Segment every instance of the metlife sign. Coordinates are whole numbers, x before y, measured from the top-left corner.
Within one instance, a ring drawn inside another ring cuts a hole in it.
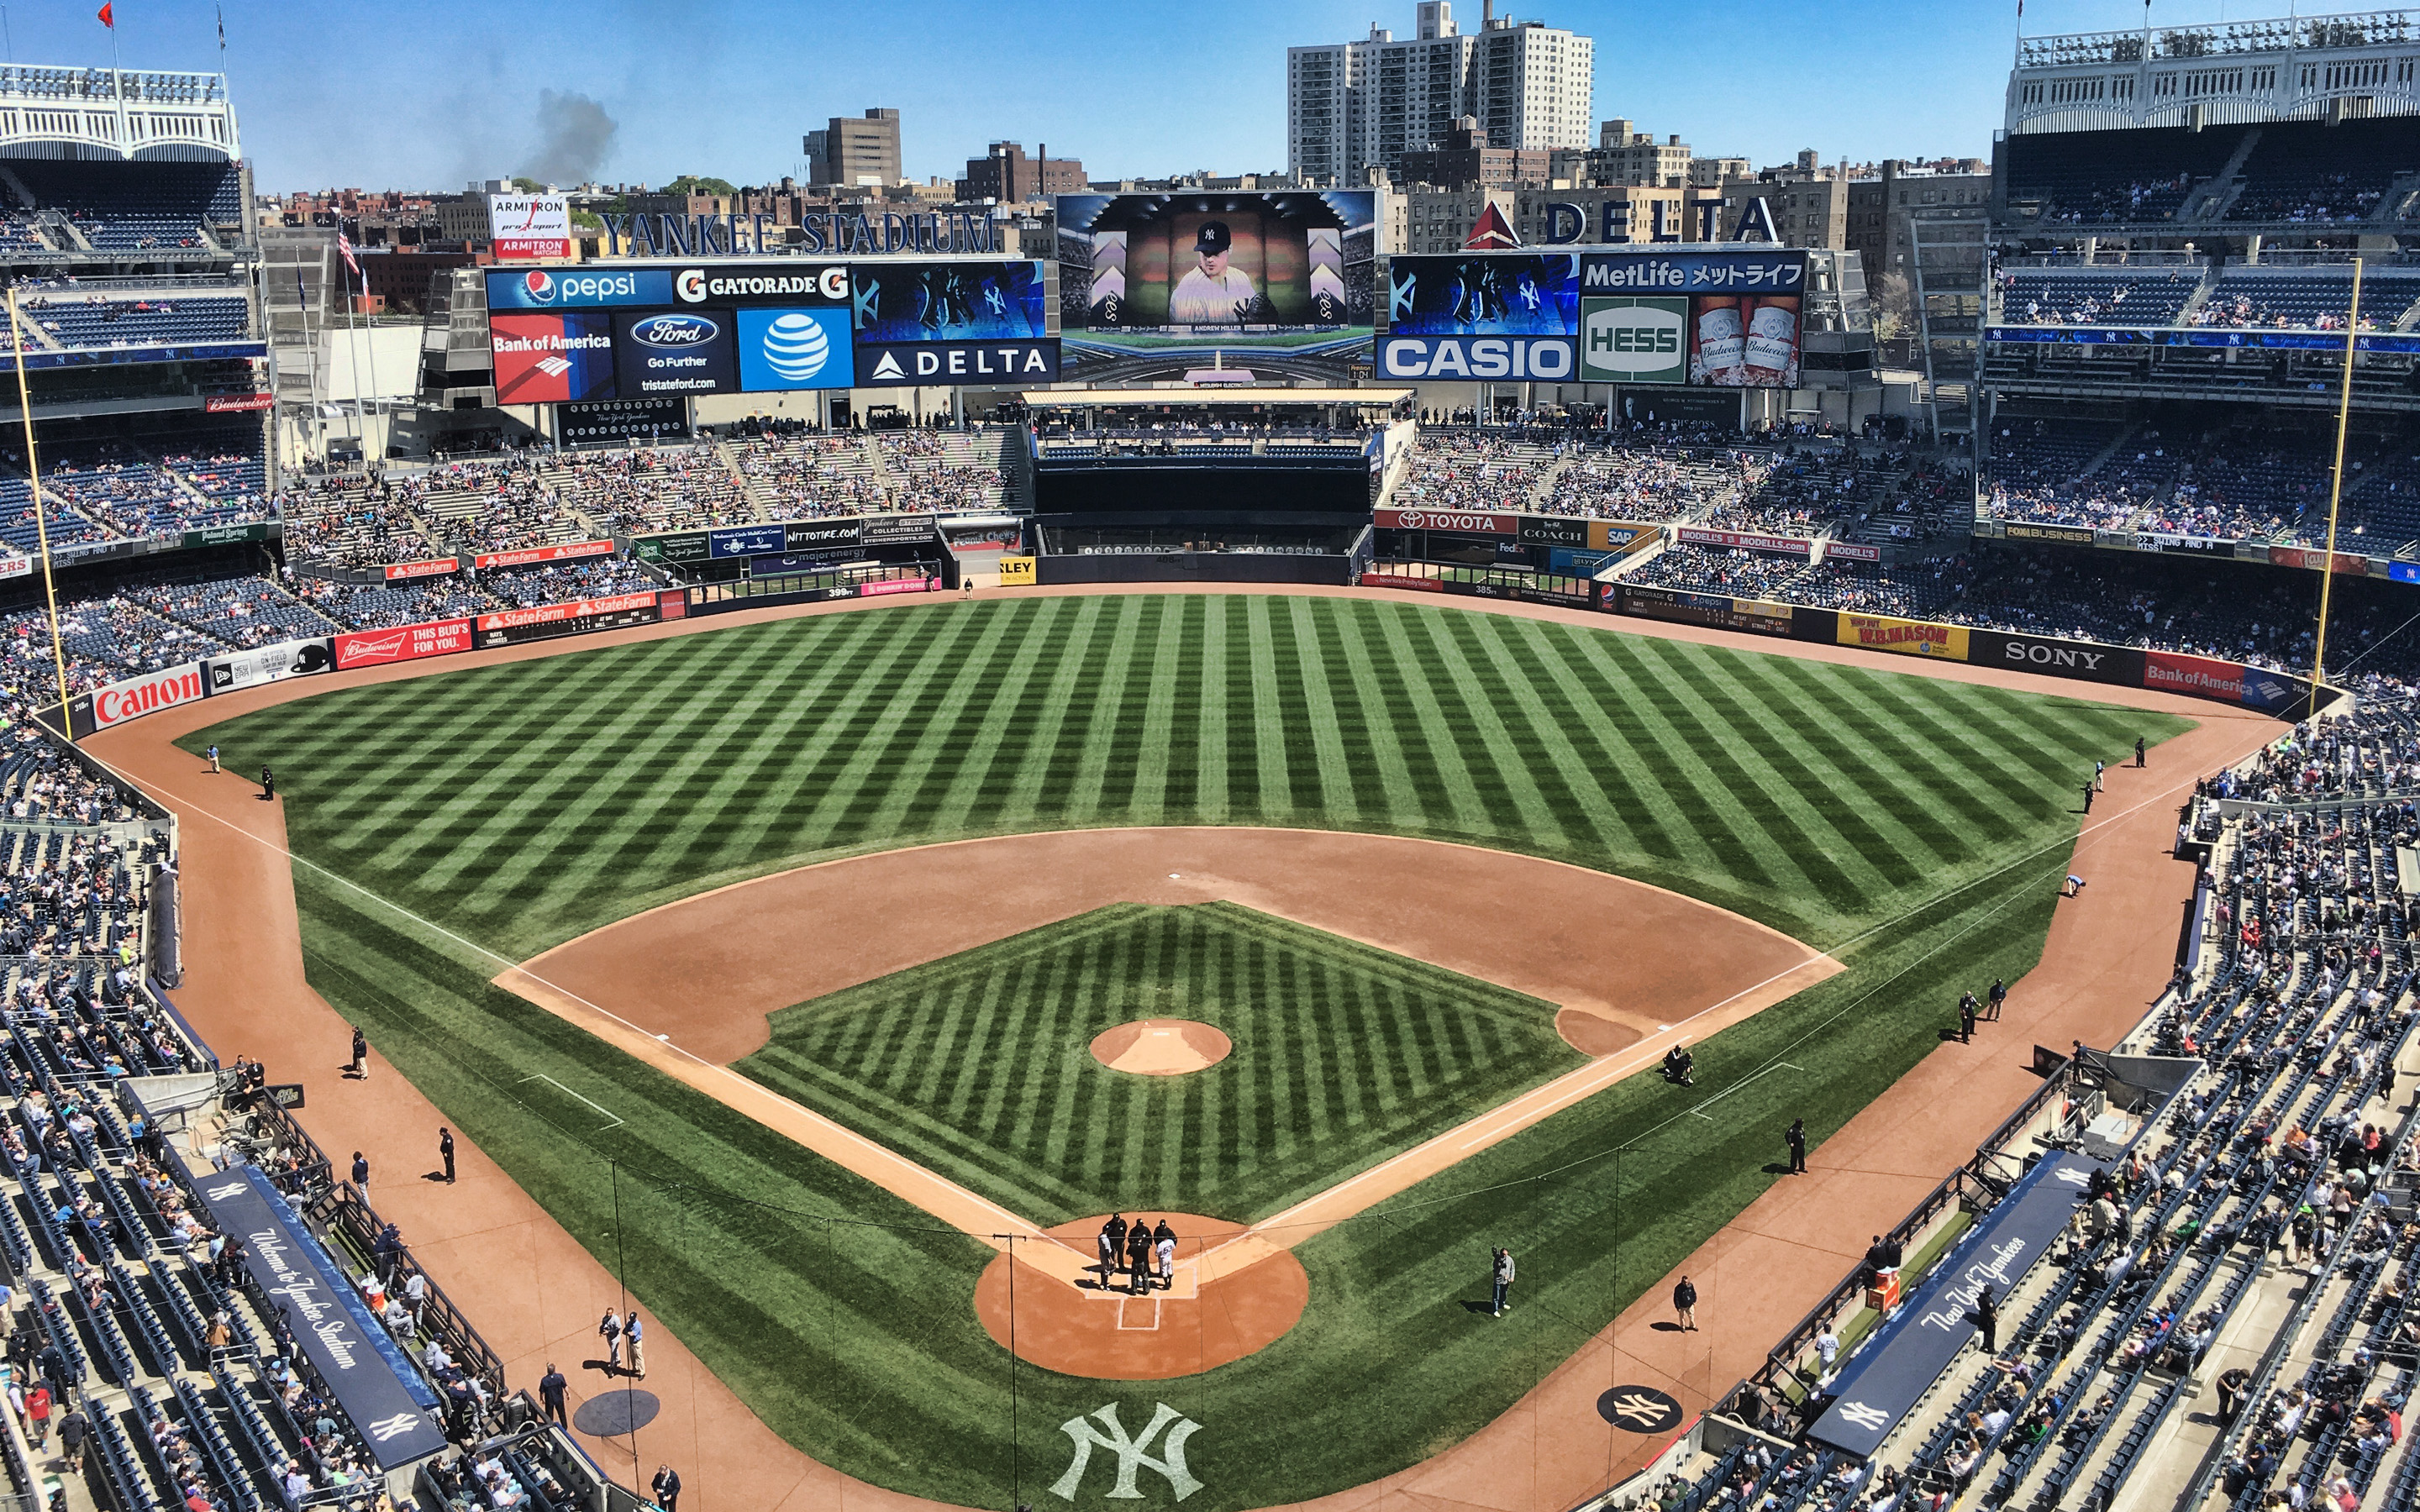
[[[1386,379],[1561,380],[1575,377],[1575,343],[1570,337],[1455,336],[1388,336],[1376,340],[1377,376]]]
[[[1049,339],[876,344],[857,347],[855,366],[858,384],[864,387],[1018,385],[1057,381],[1060,376],[1060,341]]]

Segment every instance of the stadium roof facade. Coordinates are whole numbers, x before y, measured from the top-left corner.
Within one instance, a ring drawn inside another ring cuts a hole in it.
[[[2301,17],[2020,39],[2008,89],[2006,129],[2009,134],[2358,117],[2420,114],[2420,12],[2384,10],[2345,15]]]
[[[236,160],[241,156],[237,120],[223,74],[27,65],[0,66],[0,158],[71,158],[205,162]]]

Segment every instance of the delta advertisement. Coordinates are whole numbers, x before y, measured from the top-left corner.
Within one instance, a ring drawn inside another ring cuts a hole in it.
[[[794,262],[597,270],[536,269],[487,274],[499,402],[581,405],[586,425],[667,424],[654,416],[608,412],[606,401],[676,405],[685,395],[840,390],[858,386],[1025,384],[1059,378],[1060,344],[1049,334],[1044,264],[1033,260],[901,261],[857,265]]]
[[[1184,345],[1275,348],[1302,352],[1367,343],[1374,329],[1375,192],[1345,191],[1211,193],[1067,194],[1056,197],[1061,323],[1072,361],[1136,355]]]
[[[1574,339],[1578,330],[1578,256],[1571,254],[1498,252],[1439,256],[1394,256],[1388,264],[1386,335],[1376,343],[1376,376],[1391,379],[1450,378],[1564,379],[1574,376]]]
[[[1577,342],[1579,379],[1591,382],[1725,388],[1796,388],[1800,384],[1802,317],[1808,260],[1803,252],[1662,255],[1646,252],[1590,254],[1580,258]]]
[[[567,197],[558,194],[493,193],[489,195],[489,227],[493,255],[499,260],[566,259],[571,255],[571,223]]]

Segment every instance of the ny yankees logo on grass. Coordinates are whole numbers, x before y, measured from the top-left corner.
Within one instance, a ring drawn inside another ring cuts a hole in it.
[[[1140,1470],[1150,1469],[1167,1480],[1180,1503],[1203,1487],[1186,1467],[1185,1443],[1201,1426],[1164,1403],[1158,1403],[1153,1418],[1139,1436],[1129,1438],[1119,1418],[1117,1405],[1110,1402],[1090,1414],[1107,1427],[1106,1433],[1082,1415],[1068,1420],[1061,1426],[1074,1444],[1074,1457],[1064,1474],[1048,1489],[1061,1499],[1073,1501],[1096,1445],[1118,1456],[1114,1483],[1107,1493],[1109,1499],[1141,1499],[1136,1481]],[[1166,1427],[1159,1457],[1147,1453],[1150,1443]]]

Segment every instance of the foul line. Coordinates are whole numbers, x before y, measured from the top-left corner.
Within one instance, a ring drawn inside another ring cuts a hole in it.
[[[568,1088],[547,1073],[536,1073],[521,1079],[515,1086],[526,1085],[530,1081],[545,1081],[566,1094],[582,1102],[611,1119],[612,1122],[595,1131],[597,1134],[625,1124],[626,1120],[584,1096]]]

